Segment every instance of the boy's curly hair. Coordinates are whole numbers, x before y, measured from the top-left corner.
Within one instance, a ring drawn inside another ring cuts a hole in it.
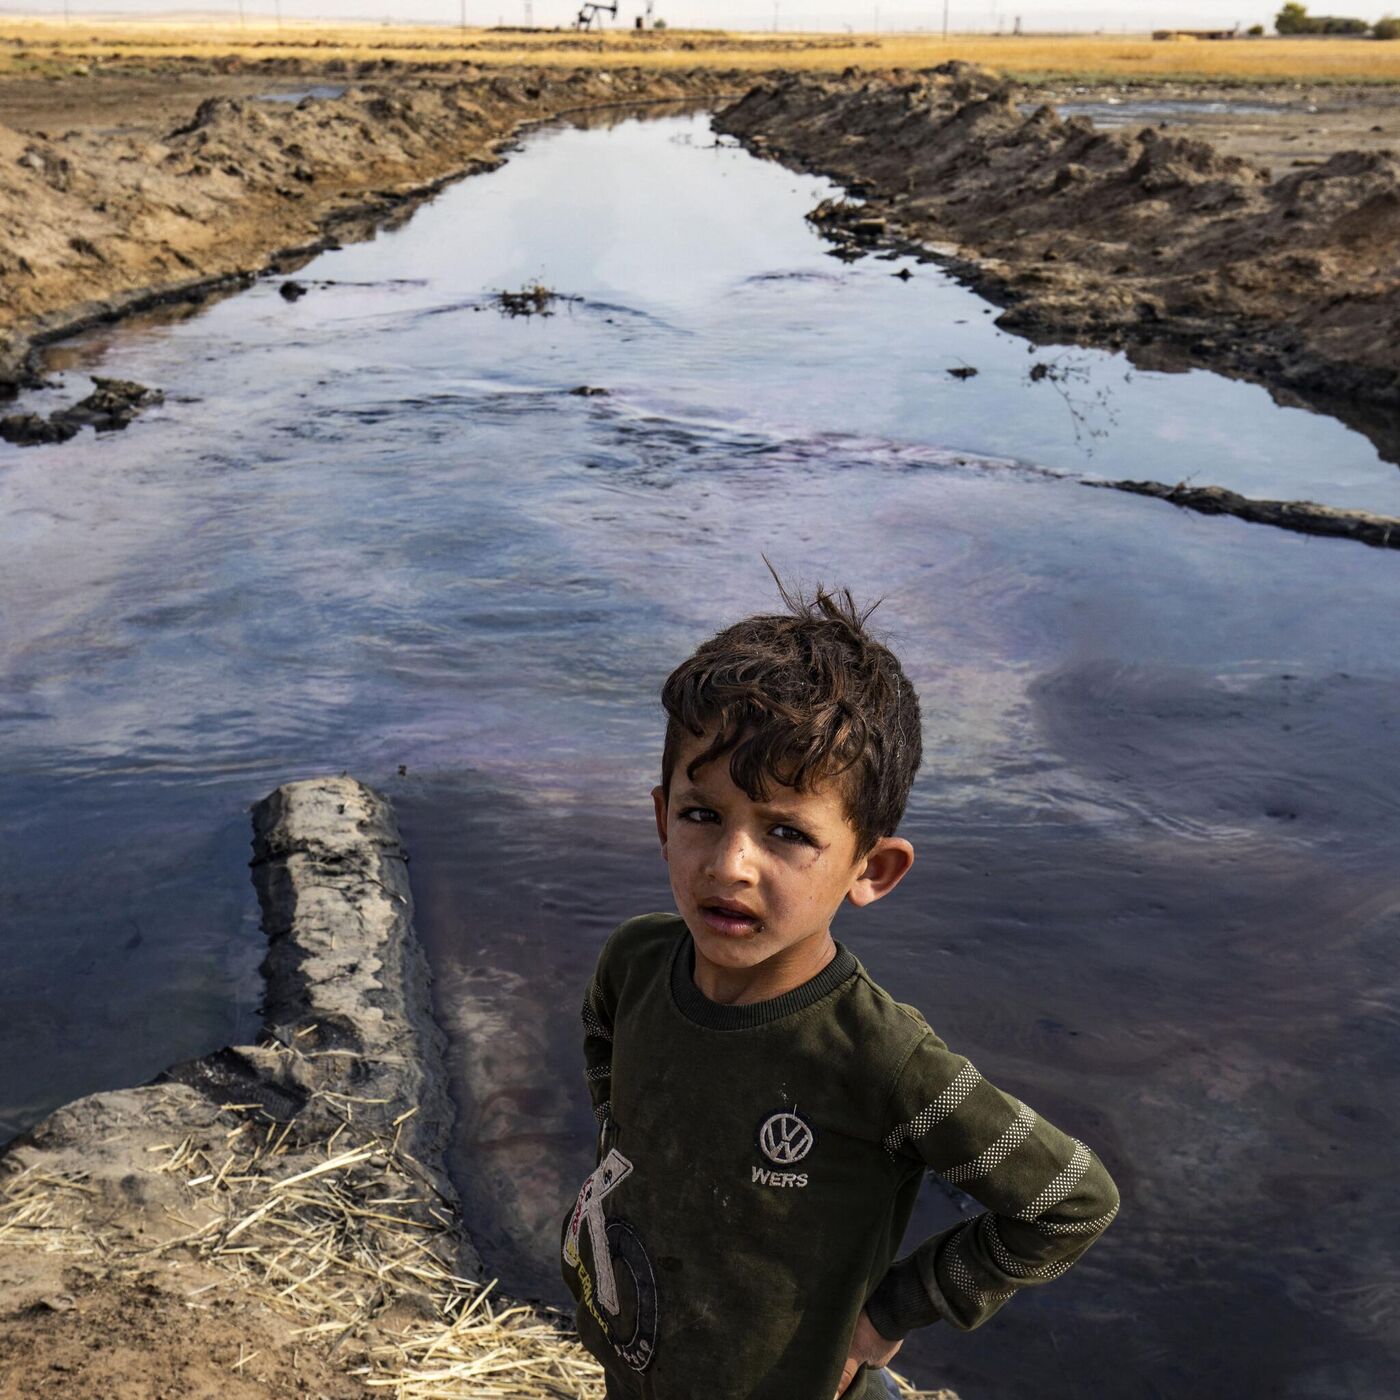
[[[861,611],[847,588],[827,592],[819,583],[810,599],[773,574],[788,613],[750,616],[719,632],[669,675],[660,694],[668,719],[662,762],[662,789],[668,796],[673,770],[687,734],[700,737],[713,728],[711,743],[687,767],[687,776],[728,752],[731,779],[754,801],[766,801],[774,783],[806,791],[831,778],[842,777],[848,817],[857,834],[859,855],[896,830],[921,760],[920,712],[917,696],[892,651],[869,635],[864,626],[878,602]]]

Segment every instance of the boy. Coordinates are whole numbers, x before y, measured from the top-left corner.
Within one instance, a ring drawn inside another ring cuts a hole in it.
[[[655,818],[679,914],[635,917],[609,936],[582,1005],[586,1078],[599,1126],[597,1165],[562,1224],[562,1260],[583,1344],[604,1365],[608,1400],[871,1400],[888,1395],[883,1368],[910,1330],[943,1319],[962,1331],[981,1325],[1017,1290],[1061,1275],[1109,1224],[1118,1209],[1117,1190],[1095,1154],[992,1085],[934,1034],[916,1008],[893,1001],[829,929],[842,902],[863,906],[891,892],[913,864],[913,846],[894,834],[922,755],[918,701],[895,656],[869,635],[848,591],[803,600],[779,586],[789,614],[751,617],[719,633],[669,676],[661,693],[668,720]],[[892,1262],[927,1168],[975,1196],[988,1210],[923,1242],[907,1258]]]

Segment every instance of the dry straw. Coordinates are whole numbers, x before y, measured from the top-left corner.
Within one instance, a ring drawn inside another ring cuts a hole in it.
[[[452,1267],[456,1237],[451,1209],[434,1188],[430,1177],[400,1145],[400,1128],[411,1112],[395,1120],[393,1139],[375,1135],[350,1142],[354,1097],[321,1093],[341,1122],[323,1141],[311,1145],[297,1137],[298,1124],[273,1122],[255,1105],[226,1105],[230,1125],[222,1143],[191,1137],[149,1148],[152,1172],[180,1177],[187,1205],[172,1212],[176,1234],[153,1247],[124,1247],[125,1262],[145,1264],[183,1248],[229,1272],[237,1292],[295,1320],[297,1338],[317,1342],[333,1353],[351,1337],[361,1344],[346,1371],[393,1400],[561,1400],[604,1400],[603,1372],[573,1336],[571,1320],[561,1311],[509,1302],[487,1284],[459,1276]],[[66,1253],[114,1255],[115,1245],[85,1223],[78,1199],[94,1192],[79,1173],[57,1175],[30,1166],[0,1187],[0,1245],[22,1244]],[[392,1326],[386,1310],[408,1297],[416,1298],[420,1321]],[[899,1380],[903,1396],[936,1399]]]
[[[73,1255],[97,1254],[102,1242],[101,1237],[72,1222],[71,1206],[75,1199],[96,1194],[83,1180],[85,1173],[57,1175],[41,1171],[35,1164],[8,1179],[0,1190],[0,1246],[25,1245]]]

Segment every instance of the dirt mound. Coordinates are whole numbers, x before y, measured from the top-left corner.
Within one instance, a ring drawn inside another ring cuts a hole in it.
[[[1346,152],[1275,182],[1259,167],[1199,141],[1154,129],[1098,131],[1086,117],[1063,119],[1048,105],[1022,115],[1027,92],[969,64],[948,64],[927,72],[881,79],[792,77],[758,88],[720,114],[717,126],[788,163],[834,176],[868,199],[865,217],[885,219],[892,237],[941,245],[955,269],[1007,309],[997,324],[1033,337],[1125,348],[1146,367],[1203,366],[1263,382],[1284,397],[1288,391],[1350,421],[1392,455],[1400,449],[1400,287],[1394,250],[1400,243],[1400,166],[1392,152]]]

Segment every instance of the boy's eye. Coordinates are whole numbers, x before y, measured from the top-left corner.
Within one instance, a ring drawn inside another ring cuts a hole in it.
[[[700,807],[689,807],[681,810],[678,814],[681,820],[693,822],[698,824],[705,823],[718,819],[718,814],[711,809]]]
[[[810,837],[806,833],[795,827],[787,824],[780,824],[771,829],[781,840],[795,844],[813,844]]]

